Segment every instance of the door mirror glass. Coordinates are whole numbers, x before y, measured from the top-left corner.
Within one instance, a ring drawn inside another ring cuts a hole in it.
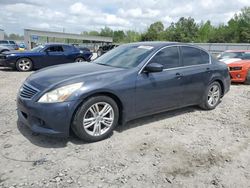
[[[158,63],[151,63],[147,65],[144,70],[147,72],[159,72],[163,71],[163,65],[162,65]]]

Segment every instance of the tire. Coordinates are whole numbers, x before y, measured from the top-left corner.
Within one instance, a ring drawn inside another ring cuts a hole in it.
[[[33,64],[31,60],[27,58],[21,58],[17,60],[16,65],[17,70],[23,72],[31,71],[33,68]]]
[[[84,62],[86,60],[84,58],[80,57],[79,57],[75,59],[75,62]]]
[[[100,57],[102,54],[103,53],[102,50],[98,50],[97,53],[97,57]]]
[[[245,84],[250,85],[250,69],[249,69],[247,74]]]
[[[221,86],[219,83],[220,82],[214,81],[216,82],[213,82],[208,86],[202,99],[202,103],[199,105],[202,109],[207,110],[211,110],[216,108],[216,107],[219,103],[222,95],[222,91]]]
[[[110,136],[118,123],[119,115],[119,111],[118,107],[116,103],[112,98],[105,96],[96,96],[90,98],[83,103],[78,109],[74,116],[72,125],[72,129],[76,136],[83,140],[87,142],[94,142],[102,140]]]

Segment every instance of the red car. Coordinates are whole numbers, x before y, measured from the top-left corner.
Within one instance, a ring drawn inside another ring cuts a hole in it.
[[[250,60],[242,60],[238,61],[231,63],[228,64],[230,74],[231,78],[231,81],[234,82],[250,84]]]

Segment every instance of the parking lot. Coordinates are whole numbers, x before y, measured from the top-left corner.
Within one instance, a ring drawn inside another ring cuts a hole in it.
[[[108,139],[95,143],[84,143],[73,136],[67,139],[48,137],[34,134],[23,125],[17,122],[16,105],[16,94],[21,84],[30,73],[17,72],[8,69],[0,68],[0,153],[0,187],[111,187],[203,187],[245,187],[250,185],[250,101],[250,87],[246,85],[232,85],[230,91],[223,99],[221,103],[214,111],[203,111],[196,107],[190,107],[135,120],[122,127],[117,127],[112,136]]]

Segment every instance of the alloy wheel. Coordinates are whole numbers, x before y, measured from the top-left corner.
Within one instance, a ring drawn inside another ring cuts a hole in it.
[[[211,107],[215,106],[218,102],[220,98],[220,89],[218,85],[211,85],[213,86],[209,89],[208,96],[208,103]]]
[[[114,119],[114,110],[111,105],[105,102],[100,102],[93,104],[86,112],[83,119],[83,126],[85,130],[89,135],[94,136],[99,136],[104,134],[109,130],[113,123]]]
[[[82,58],[78,58],[74,61],[77,62],[84,62],[84,59]]]
[[[26,71],[30,70],[31,66],[31,62],[30,61],[25,59],[21,59],[18,64],[18,67],[21,69],[19,70]]]

